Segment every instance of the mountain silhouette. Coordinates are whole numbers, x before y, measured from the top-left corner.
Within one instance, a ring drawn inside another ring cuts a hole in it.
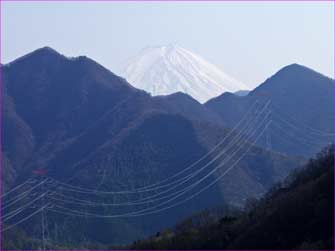
[[[231,138],[240,136],[239,132],[229,130],[248,108],[258,92],[270,85],[281,86],[278,82],[269,81],[243,98],[227,93],[209,102],[204,106],[186,94],[178,93],[165,96],[152,96],[144,91],[134,88],[124,79],[114,74],[90,58],[82,57],[69,58],[45,46],[2,67],[3,75],[4,125],[3,129],[4,189],[6,191],[33,176],[34,169],[47,169],[48,177],[67,184],[93,190],[106,191],[114,191],[127,190],[151,185],[179,173],[206,154],[231,131]],[[236,167],[211,187],[192,199],[161,214],[155,214],[129,219],[83,219],[50,213],[50,233],[58,237],[60,242],[84,243],[88,240],[95,243],[124,244],[169,226],[194,212],[223,203],[241,206],[251,197],[259,198],[275,183],[285,178],[291,170],[295,169],[302,159],[287,153],[277,153],[268,149],[251,145],[252,140],[241,136],[241,141],[230,147],[227,142],[188,172],[191,175],[213,159],[212,163],[206,170],[213,169],[222,163],[223,157],[213,161],[216,154],[226,148],[228,156],[234,156],[224,166],[227,170],[249,148],[249,153],[239,161]],[[29,235],[28,227],[37,230],[41,221],[33,217],[27,224],[19,227]],[[222,173],[216,172],[200,184],[204,186],[215,180]],[[181,196],[180,200],[188,198],[200,189],[198,185]],[[198,181],[201,173],[189,180],[179,189]],[[124,209],[111,210],[105,207],[100,213],[110,214]],[[68,203],[61,203],[66,207],[81,210],[83,209]],[[315,95],[325,95],[324,104],[327,104],[328,94],[321,91]],[[88,200],[97,199],[92,195],[79,197]],[[314,112],[307,117],[313,120],[317,116]],[[322,78],[327,86],[330,79]],[[303,89],[299,101],[304,100]],[[273,98],[280,107],[279,98]],[[316,128],[324,130],[328,125]],[[139,210],[138,205],[130,209]],[[312,72],[310,78],[317,74]]]
[[[208,101],[204,106],[220,115],[227,127],[232,127],[237,123],[251,104],[256,101],[264,103],[269,100],[270,102],[271,118],[272,122],[269,128],[269,136],[273,150],[289,154],[295,154],[309,157],[320,151],[325,146],[333,142],[334,128],[334,84],[333,80],[306,67],[296,64],[292,64],[283,68],[252,91],[248,95],[240,97],[229,93],[225,93],[218,97]],[[265,139],[259,143],[264,147],[268,147]]]

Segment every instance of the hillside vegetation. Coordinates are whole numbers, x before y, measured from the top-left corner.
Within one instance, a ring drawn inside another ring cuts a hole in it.
[[[262,199],[254,203],[249,203],[249,209],[239,215],[227,215],[213,222],[209,216],[199,226],[199,215],[203,217],[204,213],[187,219],[173,229],[162,232],[146,240],[134,242],[131,248],[136,249],[233,249],[324,249],[333,250],[334,220],[334,172],[333,168],[334,162],[334,145],[322,151],[315,159],[311,159],[307,165],[300,171],[292,174],[286,182],[277,185]]]

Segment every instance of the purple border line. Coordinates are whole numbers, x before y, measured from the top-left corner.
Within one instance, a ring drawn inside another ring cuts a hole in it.
[[[289,2],[293,4],[295,3],[308,2],[312,2],[316,3],[323,2],[335,2],[335,0],[0,0],[0,2],[53,2],[104,2],[117,2],[121,3],[132,2],[158,2],[162,3],[177,2],[196,2],[203,3],[220,2],[241,3],[245,2],[256,3],[277,2]]]
[[[3,170],[2,165],[3,161],[2,156],[2,124],[3,126],[2,119],[3,102],[2,98],[3,96],[2,87],[2,55],[1,50],[2,46],[1,39],[2,28],[1,30],[2,24],[2,14],[1,16],[2,10],[2,5],[1,0],[0,1],[0,105],[1,103],[0,108],[0,250],[2,250],[2,196],[1,198],[2,192],[2,172]]]
[[[3,166],[2,149],[3,115],[3,86],[2,63],[2,2],[63,2],[61,3],[68,2],[121,2],[167,2],[165,3],[174,2],[199,2],[203,3],[220,2],[241,3],[245,2],[258,3],[285,2],[297,3],[304,2],[313,2],[317,3],[322,2],[333,2],[333,24],[335,28],[335,1],[335,0],[0,0],[0,251],[13,251],[11,250],[6,250],[2,249],[2,210],[1,212],[2,204],[1,196],[2,194],[2,178]],[[333,54],[334,58],[333,62],[334,74],[333,78],[334,80],[334,87],[333,94],[335,98],[335,29],[333,31],[334,46],[333,49],[334,49]],[[110,251],[108,250],[104,250],[70,249],[73,251]],[[334,195],[335,193],[335,171],[334,174],[333,181]],[[227,251],[246,251],[244,250],[224,250]],[[334,100],[333,108],[335,112],[335,99]],[[334,232],[335,234],[335,216],[334,219]],[[54,250],[57,251],[70,251],[70,250]],[[335,131],[335,116],[334,119],[334,129]],[[191,250],[194,251],[205,251],[203,250]],[[266,251],[264,250],[253,250],[256,251]],[[278,251],[288,251],[286,250],[275,250]],[[35,251],[37,250],[29,250],[23,251]],[[334,161],[334,170],[335,168],[335,159]],[[335,237],[334,239],[334,248],[335,246]],[[55,251],[51,249],[46,251]],[[171,251],[179,251],[177,250],[168,250]],[[303,251],[311,251],[309,250],[300,250]],[[335,207],[335,199],[334,201],[334,209]],[[119,251],[117,250],[110,250],[112,251]],[[335,140],[335,134],[334,136],[334,142]],[[318,249],[313,251],[319,251]],[[335,155],[335,148],[334,153]]]
[[[333,45],[334,43],[333,51],[334,49],[333,54],[334,54],[333,61],[334,79],[334,83],[333,87],[334,89],[333,94],[335,98],[335,2],[333,2],[333,20],[334,18],[333,27]],[[335,173],[334,171],[333,184],[334,188],[334,192],[333,197],[335,193]],[[335,234],[335,218],[334,216],[333,223],[333,234]],[[334,113],[335,111],[335,99],[334,97],[333,112]],[[333,247],[335,250],[335,238],[334,236],[333,245],[334,245]],[[334,115],[334,119],[333,124],[335,130],[335,117]],[[333,210],[334,212],[335,206],[335,198],[334,201]],[[335,158],[334,160],[334,170],[335,168]],[[335,134],[334,137],[334,141],[332,142],[335,142]],[[334,156],[335,154],[335,148],[334,150]]]

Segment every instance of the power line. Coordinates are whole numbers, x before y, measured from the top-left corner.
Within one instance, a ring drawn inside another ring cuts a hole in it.
[[[40,212],[48,206],[46,206],[44,207],[39,209],[34,212],[26,217],[11,225],[5,228],[3,228],[1,232],[4,232],[10,229],[23,222],[29,219]]]
[[[140,210],[136,212],[132,212],[124,214],[114,215],[101,215],[89,213],[82,214],[80,211],[72,210],[65,207],[60,206],[56,205],[56,207],[67,210],[71,212],[77,213],[82,215],[77,215],[80,216],[88,216],[105,218],[109,218],[126,217],[140,216],[147,215],[143,212],[156,208],[157,206],[161,206],[166,204],[169,202],[174,200],[189,191],[198,184],[210,175],[212,173],[210,173],[204,177],[199,181],[185,189],[179,194],[171,199],[159,204],[155,206]],[[235,166],[239,161],[243,157],[240,157],[234,164],[233,166]],[[53,211],[56,212],[60,210],[58,210],[52,209],[49,211]],[[249,144],[248,150],[249,150],[251,146]],[[255,132],[251,135],[254,135],[256,131],[253,131]],[[222,166],[220,164],[217,168]],[[263,134],[264,128],[261,134]],[[258,139],[260,137],[257,137],[257,141]],[[231,170],[231,168],[228,169]]]
[[[167,184],[157,187],[153,187],[153,185],[146,187],[149,188],[145,190],[143,189],[138,189],[122,191],[99,191],[70,185],[62,182],[56,181],[54,181],[63,186],[63,190],[67,190],[80,193],[84,193],[105,194],[122,194],[129,193],[129,194],[133,193],[146,192],[155,190],[166,187],[179,182],[181,180],[185,179],[185,177],[168,184]],[[243,117],[240,121],[229,134],[225,135],[227,136],[209,152],[204,156],[206,156],[210,155],[215,150],[232,134],[232,132],[236,130],[239,125],[243,122],[246,117]],[[204,159],[204,157],[203,157],[197,161],[190,166],[189,166],[178,173],[158,183],[162,183],[168,180],[169,179],[173,178],[182,173],[188,170],[196,164],[200,162],[198,161]],[[263,112],[266,107],[267,107],[270,102],[270,100],[268,100],[263,108]],[[64,188],[65,187],[70,187],[68,188]],[[242,132],[240,130],[240,132],[238,134]]]
[[[311,141],[310,141],[306,138],[302,137],[304,136],[296,137],[292,138],[293,136],[290,134],[289,134],[287,130],[286,130],[281,126],[277,123],[273,123],[274,127],[272,128],[275,128],[280,129],[281,133],[280,137],[278,138],[282,138],[282,134],[287,135],[288,139],[289,137],[290,139],[291,137],[293,142],[297,143],[299,142],[309,147],[313,146],[314,147],[324,147],[327,143],[331,143],[330,142],[318,143]]]
[[[143,200],[136,200],[135,202],[129,203],[102,203],[100,204],[105,206],[112,205],[116,206],[125,205],[136,205],[145,204],[149,202],[154,202],[162,199],[167,198],[175,194],[178,194],[176,192],[167,196],[164,196],[160,198],[156,199],[152,199],[166,193],[183,184],[187,181],[191,179],[189,177],[189,179],[182,182],[176,186],[173,187],[168,189],[167,190],[153,196],[148,197]],[[93,205],[97,205],[97,203],[94,203],[90,201],[79,200],[72,197],[61,195],[63,197],[67,197],[73,201],[69,201],[69,203],[74,204],[75,204],[75,201],[79,201],[80,203],[85,202],[88,204]],[[252,131],[252,126],[249,130],[248,128],[254,124],[252,123],[248,123],[247,125],[246,132],[244,132],[248,134],[251,129]],[[226,150],[227,150],[232,147],[233,147],[235,142],[231,142],[228,145]],[[262,115],[263,114],[264,110],[260,113],[256,116],[256,122],[258,117]],[[215,158],[209,163],[208,164],[212,163],[218,158]],[[54,198],[55,200],[62,201],[64,199],[60,199]],[[237,138],[242,139],[240,134],[239,138],[238,136]],[[267,115],[263,118],[267,118],[268,115]],[[222,163],[224,163],[227,161],[225,158],[224,161],[226,161]],[[151,199],[151,200],[148,201],[148,199]],[[191,178],[194,177],[193,175]],[[267,107],[263,108],[266,109],[266,108]],[[236,142],[236,137],[235,140]],[[234,153],[237,151],[233,152]],[[229,160],[230,158],[227,159]]]
[[[5,205],[2,207],[2,211],[3,210],[7,208],[26,197],[36,188],[40,186],[46,182],[48,181],[46,180],[44,181],[43,181],[26,191],[14,197],[15,198],[11,200],[6,203],[2,203],[2,205]]]
[[[247,111],[245,115],[243,117],[229,133],[215,146],[212,150],[208,152],[202,157],[190,165],[179,172],[163,180],[151,185],[136,189],[128,191],[110,192],[106,191],[106,193],[127,193],[141,191],[152,191],[148,189],[156,186],[157,185],[162,184],[169,180],[173,179],[179,175],[187,171],[204,159],[217,149],[218,147],[222,145],[232,132],[236,130],[237,128],[249,114],[258,103],[258,100],[256,100]],[[84,190],[93,191],[95,190],[70,185],[63,182],[57,181],[59,183],[63,185]],[[105,191],[101,191],[99,192],[103,192]]]
[[[304,128],[312,134],[316,134],[316,135],[328,137],[333,136],[335,135],[335,133],[326,132],[309,126],[307,124],[297,120],[287,114],[284,116],[277,107],[273,105],[274,108],[276,112],[273,114],[275,115],[283,121],[285,121],[285,122],[293,127],[297,128],[298,130],[302,128]],[[288,120],[294,121],[296,122],[291,122]],[[286,117],[290,119],[288,119],[284,118]]]
[[[2,198],[8,195],[13,192],[22,187],[26,184],[32,181],[32,178],[29,179],[17,186],[7,192],[2,194],[1,197]]]
[[[19,213],[21,213],[24,209],[30,205],[38,199],[41,197],[39,195],[39,197],[35,199],[30,203],[21,208],[19,208],[13,212],[12,212],[9,214],[10,216],[7,215],[7,220],[12,217],[13,217]],[[18,222],[16,223],[18,224],[26,219],[27,219],[31,216],[35,215],[36,212],[31,215],[25,218]],[[42,215],[43,215],[44,209],[47,207],[43,206],[37,212],[42,211]],[[16,188],[11,191],[13,191],[17,189],[27,183],[29,182],[27,181],[23,184],[22,184]],[[42,219],[42,224],[43,232],[44,234],[44,219]],[[45,240],[45,236],[42,236],[42,240],[44,244],[45,243],[44,240]],[[38,186],[47,181],[45,180],[43,181],[36,186]],[[18,196],[20,197],[19,198],[23,197],[26,194],[22,194]],[[42,196],[44,198],[45,193],[43,193]],[[17,200],[13,200],[12,202],[14,203],[14,201],[16,202]],[[33,189],[35,188],[33,188],[29,190],[29,192]],[[10,228],[7,228],[3,230],[6,230]],[[45,248],[45,245],[43,245],[43,248]],[[44,218],[43,216],[41,217]]]
[[[28,207],[34,204],[34,202],[42,198],[42,196],[43,196],[49,192],[45,192],[47,193],[41,195],[34,199],[32,201],[25,205],[7,214],[3,216],[2,217],[2,222],[4,222],[18,214]]]
[[[86,214],[88,213],[82,214],[81,212],[74,210],[69,209],[64,207],[58,206],[56,206],[68,211],[70,212],[54,209],[50,209],[50,211],[62,214],[73,216],[85,217],[89,216],[93,217],[106,218],[128,217],[134,217],[147,215],[164,211],[171,208],[186,202],[187,201],[195,197],[216,183],[223,177],[246,155],[249,150],[262,135],[263,134],[265,129],[263,129],[261,133],[259,135],[247,149],[247,150],[238,160],[234,162],[234,164],[218,177],[211,183],[196,193],[192,195],[186,199],[180,202],[178,202],[168,207],[167,207],[150,212],[145,213],[145,210],[148,210],[153,209],[152,207],[148,209],[143,210],[140,210],[138,214],[130,213],[125,214],[121,215],[108,215]],[[176,198],[181,196],[183,194],[181,194],[166,202],[159,205],[160,206],[169,202],[173,199],[177,199]]]

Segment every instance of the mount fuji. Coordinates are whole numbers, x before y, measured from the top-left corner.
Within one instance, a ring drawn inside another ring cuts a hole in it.
[[[168,95],[177,92],[182,92],[191,96],[202,103],[225,92],[233,92],[250,89],[247,86],[228,75],[216,66],[197,55],[177,45],[168,45],[170,46],[150,47],[144,49],[136,56],[129,60],[121,74],[130,83],[137,88],[142,89],[154,95]]]

